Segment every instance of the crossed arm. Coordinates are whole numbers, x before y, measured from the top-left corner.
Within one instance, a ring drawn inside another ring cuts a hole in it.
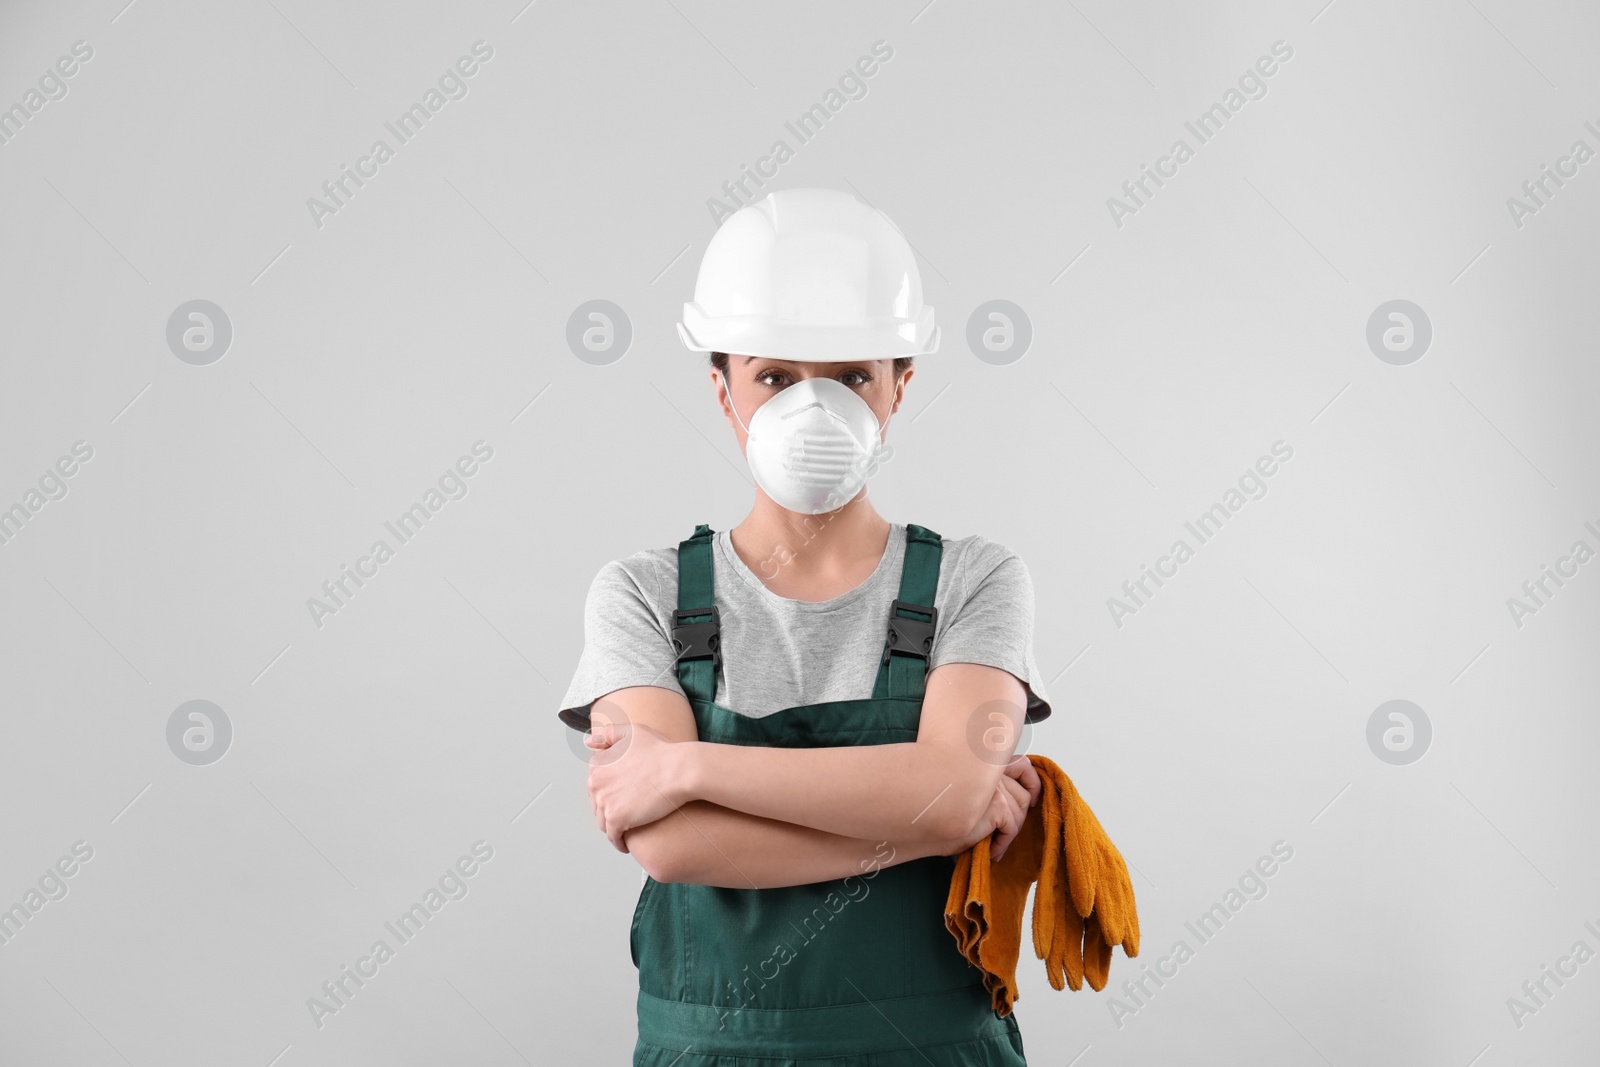
[[[597,820],[616,848],[631,852],[656,880],[747,888],[803,884],[862,872],[925,856],[955,854],[998,830],[1000,849],[1016,834],[1028,805],[1038,799],[1038,781],[1025,757],[1012,758],[1023,717],[1025,692],[1013,674],[985,665],[952,662],[929,673],[916,742],[823,748],[772,748],[699,742],[687,700],[672,690],[647,686],[618,690],[593,706],[589,790]],[[608,703],[621,712],[628,726],[616,727],[606,713]]]

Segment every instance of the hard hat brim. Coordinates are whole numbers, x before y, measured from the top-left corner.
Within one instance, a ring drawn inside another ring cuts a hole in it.
[[[762,315],[706,317],[693,302],[684,304],[683,320],[677,324],[680,339],[689,350],[697,352],[717,351],[801,362],[825,362],[919,356],[937,352],[941,331],[933,321],[933,309],[926,306],[920,319],[876,319],[848,325],[828,325],[776,322]]]

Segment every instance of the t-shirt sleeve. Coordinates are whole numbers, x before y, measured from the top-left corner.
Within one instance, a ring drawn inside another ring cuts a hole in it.
[[[640,577],[648,573],[649,560],[611,561],[602,567],[592,581],[585,602],[583,620],[585,642],[578,666],[557,714],[561,721],[576,730],[588,731],[590,707],[593,701],[611,692],[631,686],[650,685],[684,693],[678,681],[674,646],[663,622],[663,616],[641,584]]]
[[[952,616],[948,622],[941,618],[942,633],[937,634],[928,670],[952,662],[980,663],[1006,670],[1023,682],[1027,696],[1025,722],[1037,723],[1053,712],[1035,661],[1033,647],[1035,600],[1031,576],[1023,560],[1003,545],[982,540],[963,556]]]

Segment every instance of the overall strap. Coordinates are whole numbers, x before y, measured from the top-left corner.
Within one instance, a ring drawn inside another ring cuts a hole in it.
[[[714,602],[712,543],[713,532],[707,524],[698,524],[691,537],[680,542],[678,548],[678,608],[673,615],[672,638],[677,658],[677,671],[679,682],[690,701],[714,702],[717,673],[721,666],[719,615]]]
[[[873,692],[873,699],[888,697],[922,698],[938,613],[934,605],[942,553],[942,540],[939,534],[920,525],[907,524],[905,553],[898,597],[891,605],[888,628]]]

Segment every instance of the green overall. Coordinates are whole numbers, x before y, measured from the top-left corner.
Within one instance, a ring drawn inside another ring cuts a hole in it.
[[[861,875],[791,887],[739,889],[646,880],[635,908],[630,940],[633,961],[639,970],[637,1067],[779,1067],[827,1064],[831,1067],[1026,1067],[1016,1016],[997,1016],[979,970],[967,962],[944,925],[943,914],[955,863],[954,856],[933,856],[882,866],[893,859],[891,844],[863,858]],[[942,539],[924,527],[908,524],[904,566],[872,697],[795,706],[755,719],[715,704],[716,672],[722,661],[714,598],[711,529],[702,523],[679,547],[679,609],[673,620],[679,679],[693,709],[699,741],[779,747],[828,747],[912,742],[917,738],[932,630]]]

